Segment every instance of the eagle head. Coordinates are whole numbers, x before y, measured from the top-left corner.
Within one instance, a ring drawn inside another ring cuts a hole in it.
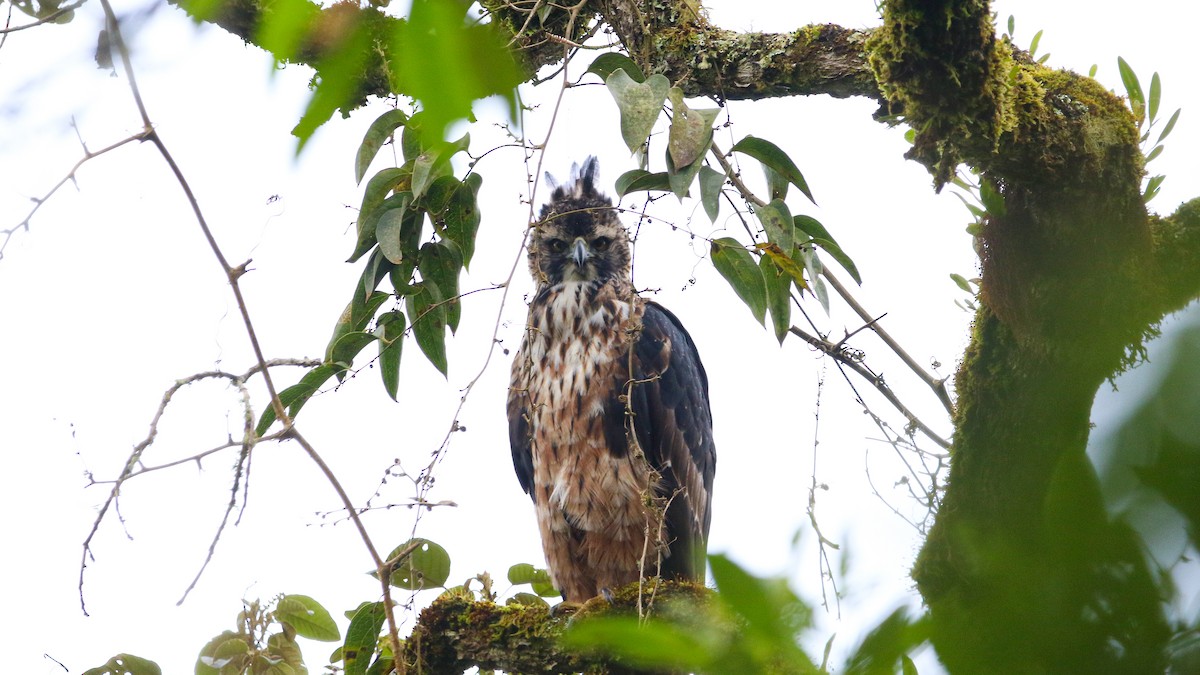
[[[581,168],[573,165],[571,181],[559,186],[550,175],[546,175],[547,182],[554,188],[550,202],[541,209],[538,222],[534,225],[529,250],[530,273],[540,286],[550,286],[566,281],[607,281],[614,278],[628,278],[630,259],[628,235],[618,218],[610,198],[597,190],[595,184],[598,172],[598,160],[589,156]]]

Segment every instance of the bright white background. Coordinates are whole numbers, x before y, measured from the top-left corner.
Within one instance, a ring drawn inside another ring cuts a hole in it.
[[[81,614],[77,584],[82,542],[109,487],[89,486],[84,472],[111,479],[144,434],[162,393],[175,379],[217,367],[241,373],[252,361],[231,294],[179,190],[153,147],[130,146],[88,164],[12,241],[0,263],[0,447],[4,486],[0,493],[0,632],[6,672],[77,673],[123,651],[157,660],[166,673],[190,672],[200,646],[233,623],[242,601],[286,592],[310,594],[336,614],[378,596],[366,550],[349,523],[334,524],[340,504],[313,464],[295,444],[263,444],[254,453],[248,505],[239,526],[228,528],[204,577],[182,607],[175,604],[199,568],[229,496],[234,451],[126,483],[120,503],[124,526],[111,513],[94,542],[83,590],[90,616]],[[804,597],[819,604],[822,584],[805,508],[815,465],[819,483],[817,514],[823,533],[843,547],[834,560],[842,609],[817,610],[818,627],[806,638],[813,654],[835,632],[835,655],[844,655],[869,627],[900,604],[918,605],[907,571],[921,539],[866,483],[867,466],[882,497],[911,518],[922,512],[895,484],[906,472],[854,401],[835,368],[793,338],[781,348],[750,316],[705,258],[704,237],[740,232],[726,205],[715,226],[692,201],[672,210],[667,199],[653,211],[680,226],[644,225],[638,237],[635,281],[681,317],[697,342],[710,378],[719,457],[710,547],[762,574],[786,574]],[[325,125],[297,160],[289,131],[303,109],[311,70],[296,67],[273,72],[268,56],[213,27],[196,28],[179,10],[163,5],[130,36],[141,90],[157,128],[191,183],[229,260],[255,260],[242,285],[267,357],[319,357],[360,269],[341,262],[353,249],[353,221],[360,194],[351,174],[354,152],[380,103]],[[866,281],[857,296],[921,363],[940,362],[939,375],[951,375],[966,341],[970,317],[952,302],[962,296],[947,275],[976,273],[965,208],[949,194],[935,196],[923,168],[904,160],[903,132],[871,121],[871,102],[817,97],[730,105],[733,129],[716,135],[725,149],[748,132],[771,139],[797,159],[821,207],[790,195],[791,209],[820,218],[855,260]],[[100,6],[90,3],[71,24],[11,34],[0,51],[0,228],[14,226],[82,154],[70,121],[94,150],[141,127],[125,83],[92,63]],[[407,344],[398,405],[387,398],[373,369],[308,403],[298,424],[360,505],[374,494],[393,458],[415,473],[443,441],[464,387],[482,367],[497,320],[503,348],[516,348],[530,283],[521,260],[505,305],[498,290],[468,296],[445,380]],[[1153,206],[1166,213],[1198,192],[1200,132],[1191,120],[1200,107],[1189,50],[1200,10],[1155,0],[1137,4],[997,2],[999,20],[1017,14],[1017,43],[1027,46],[1038,28],[1051,65],[1083,71],[1099,62],[1098,80],[1121,92],[1115,57],[1125,56],[1147,86],[1154,69],[1164,78],[1163,113],[1184,107],[1181,122],[1151,171],[1169,176]],[[430,498],[458,503],[425,515],[417,532],[450,550],[452,584],[489,570],[503,593],[510,564],[542,561],[531,505],[512,475],[503,409],[510,361],[499,349],[468,400]],[[484,158],[480,241],[464,291],[504,282],[517,258],[528,216],[526,174],[520,151],[508,148]],[[600,85],[568,91],[543,166],[563,178],[572,162],[596,153],[606,185],[634,164],[621,143],[612,99]],[[207,382],[177,394],[144,461],[156,465],[213,447],[241,429],[235,392]],[[819,21],[866,28],[877,24],[873,2],[785,3],[712,1],[711,18],[724,28],[780,31]],[[866,336],[857,345],[924,419],[944,434],[950,427],[929,393]],[[371,535],[384,552],[410,536],[414,513],[399,506],[367,515]],[[536,109],[526,117],[529,138],[542,141],[558,84],[523,91]],[[472,132],[474,155],[505,142],[492,123],[503,115],[485,106]],[[405,503],[412,486],[391,478],[374,503]],[[304,644],[310,669],[318,671],[335,645]],[[858,327],[857,319],[837,306],[825,328]],[[1118,411],[1133,397],[1103,393],[1104,410]],[[1098,436],[1113,425],[1097,413]],[[298,372],[276,375],[285,386]]]

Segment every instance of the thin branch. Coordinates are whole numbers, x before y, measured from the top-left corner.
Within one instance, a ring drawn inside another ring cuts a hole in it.
[[[830,283],[847,304],[855,311],[899,358],[921,379],[930,387],[949,414],[954,415],[954,405],[950,397],[945,384],[945,379],[939,379],[930,374],[907,353],[900,345],[878,322],[878,318],[873,317],[854,297],[849,291],[828,268],[824,267],[821,273]]]
[[[154,130],[137,85],[128,48],[122,37],[119,24],[109,0],[101,0],[112,42],[121,58],[123,69],[128,79],[129,87],[138,109],[147,138],[153,142],[170,168],[186,197],[213,254],[220,264],[233,292],[260,371],[271,399],[271,404],[284,428],[281,437],[294,439],[318,466],[345,505],[380,574],[380,581],[393,654],[402,654],[397,626],[392,608],[389,579],[385,567],[361,521],[353,509],[352,503],[333,473],[313,447],[293,425],[278,395],[237,280],[246,272],[246,263],[235,268],[230,266],[215,239],[190,185],[162,140]],[[82,572],[81,568],[81,600],[82,604]]]
[[[95,152],[89,150],[84,145],[84,156],[76,162],[65,176],[40,198],[33,198],[34,206],[20,223],[10,228],[0,230],[3,239],[0,243],[0,260],[3,259],[5,250],[14,234],[21,230],[28,231],[32,219],[41,207],[68,182],[74,182],[77,173],[82,166],[89,161],[123,146],[135,141],[146,141],[150,132],[144,131],[129,136]]]
[[[32,28],[49,23],[53,22],[59,17],[80,7],[85,4],[86,0],[77,0],[77,1],[61,7],[57,10],[31,23],[17,26],[0,29],[0,35],[5,35]]]
[[[791,326],[788,331],[804,340],[814,347],[855,371],[878,391],[912,424],[938,445],[946,449],[950,448],[950,443],[935,432],[906,407],[892,391],[881,376],[874,374],[857,360],[847,353],[845,349],[835,349],[835,344],[824,339],[810,334],[795,326]]]

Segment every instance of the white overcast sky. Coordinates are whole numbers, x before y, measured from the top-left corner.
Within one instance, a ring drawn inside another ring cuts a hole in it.
[[[180,377],[217,367],[239,373],[253,363],[229,289],[179,190],[153,147],[133,145],[91,162],[16,235],[0,261],[0,351],[7,361],[0,393],[0,449],[3,453],[0,598],[6,670],[28,673],[79,672],[123,651],[154,659],[169,673],[188,672],[206,639],[232,626],[242,600],[303,592],[336,614],[378,594],[367,552],[353,529],[334,514],[341,504],[314,466],[293,443],[255,449],[248,504],[239,526],[228,528],[204,577],[182,607],[175,604],[198,570],[228,498],[234,450],[127,483],[120,503],[124,526],[111,513],[94,542],[84,590],[91,617],[81,614],[77,582],[82,544],[108,487],[86,485],[85,472],[111,479],[142,437],[164,390]],[[814,533],[804,512],[813,475],[829,489],[818,493],[817,514],[824,535],[843,546],[834,558],[842,609],[818,610],[819,627],[807,637],[814,650],[836,631],[835,652],[843,655],[871,624],[901,604],[917,604],[907,573],[921,538],[869,488],[866,470],[890,505],[913,518],[921,512],[896,483],[906,472],[854,401],[835,368],[793,339],[780,348],[711,269],[702,237],[738,234],[727,204],[715,226],[692,201],[674,209],[663,199],[654,211],[680,227],[646,224],[638,235],[635,281],[681,317],[698,345],[710,378],[719,457],[710,550],[728,554],[757,573],[788,575],[801,595],[817,604],[822,596]],[[273,71],[268,56],[213,27],[196,28],[179,10],[163,5],[132,36],[135,68],[152,120],[188,178],[229,260],[255,260],[242,284],[267,357],[319,357],[360,269],[342,262],[353,247],[352,224],[360,195],[352,174],[354,152],[368,124],[386,108],[378,103],[325,126],[296,161],[290,131],[306,101],[307,68]],[[919,360],[950,376],[965,345],[970,316],[953,304],[961,296],[948,275],[976,273],[965,208],[950,194],[934,195],[924,169],[903,159],[903,132],[871,121],[871,102],[818,97],[730,105],[733,128],[716,134],[722,147],[750,133],[773,140],[797,159],[821,208],[791,194],[792,211],[818,217],[856,260],[865,280],[857,296]],[[0,53],[0,227],[12,227],[82,154],[71,120],[90,149],[99,149],[141,127],[123,77],[111,77],[92,63],[100,7],[93,1],[69,24],[10,34]],[[399,405],[387,398],[373,369],[309,403],[297,422],[359,504],[373,496],[393,458],[415,473],[443,441],[463,388],[483,366],[495,324],[505,349],[519,343],[529,283],[522,260],[503,308],[496,290],[469,295],[444,380],[410,343],[405,349]],[[1163,117],[1182,105],[1183,118],[1151,171],[1169,175],[1153,207],[1169,213],[1200,186],[1200,101],[1191,54],[1199,10],[1168,0],[1138,3],[997,2],[999,20],[1017,14],[1017,43],[1027,45],[1039,28],[1052,65],[1084,72],[1097,62],[1102,83],[1120,90],[1115,58],[1125,56],[1147,85],[1155,69],[1163,76]],[[542,561],[531,505],[512,474],[503,408],[510,359],[498,350],[469,398],[430,498],[459,504],[426,514],[417,531],[450,550],[452,585],[486,570],[501,581],[511,563]],[[528,210],[522,154],[508,148],[481,161],[483,217],[476,257],[461,286],[467,291],[504,282],[518,255]],[[567,91],[543,166],[560,177],[587,154],[599,155],[604,185],[634,165],[621,142],[612,98],[597,85]],[[157,465],[213,447],[240,430],[236,394],[210,382],[177,394],[144,461]],[[712,20],[727,28],[780,31],[815,22],[876,26],[873,2],[713,1]],[[933,398],[865,333],[855,344],[936,430],[950,432]],[[409,538],[414,513],[398,507],[365,518],[377,546],[385,551]],[[498,108],[484,107],[471,131],[475,155],[504,142]],[[543,140],[557,84],[524,93],[538,107],[525,118],[530,139]],[[1102,395],[1098,436],[1142,388],[1131,382],[1119,396]],[[404,479],[391,479],[375,503],[403,503],[412,493]],[[309,669],[319,670],[335,645],[304,644]],[[837,303],[823,329],[858,328],[855,318]],[[877,396],[867,397],[874,409],[900,424]],[[286,386],[299,373],[277,373]]]

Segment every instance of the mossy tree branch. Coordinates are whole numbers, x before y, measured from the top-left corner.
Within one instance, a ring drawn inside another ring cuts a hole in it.
[[[528,674],[583,673],[587,675],[626,674],[646,671],[632,671],[597,653],[582,653],[565,648],[560,640],[571,625],[594,619],[625,617],[637,620],[640,593],[648,590],[636,581],[613,592],[611,599],[595,598],[569,612],[552,611],[546,605],[500,604],[458,594],[445,594],[421,612],[416,625],[405,643],[406,672],[443,673],[461,673],[470,668]],[[693,611],[701,611],[707,607],[714,593],[702,585],[690,582],[666,581],[654,587],[656,607],[682,602]]]
[[[996,672],[1051,672],[1161,667],[1167,631],[1149,574],[1128,532],[1108,520],[1086,452],[1092,401],[1099,386],[1142,353],[1141,340],[1164,314],[1197,294],[1196,272],[1178,273],[1179,256],[1194,261],[1198,222],[1191,212],[1160,220],[1150,219],[1139,191],[1144,168],[1133,117],[1121,100],[1086,77],[1037,65],[995,37],[988,2],[892,0],[885,4],[884,27],[871,36],[871,61],[891,104],[917,131],[911,157],[927,165],[940,187],[963,160],[978,168],[1003,197],[1003,208],[988,214],[979,242],[982,261],[982,300],[970,345],[958,372],[954,452],[945,500],[912,573],[933,615],[938,652],[952,671],[986,664]],[[1118,579],[1117,568],[1133,571]]]

